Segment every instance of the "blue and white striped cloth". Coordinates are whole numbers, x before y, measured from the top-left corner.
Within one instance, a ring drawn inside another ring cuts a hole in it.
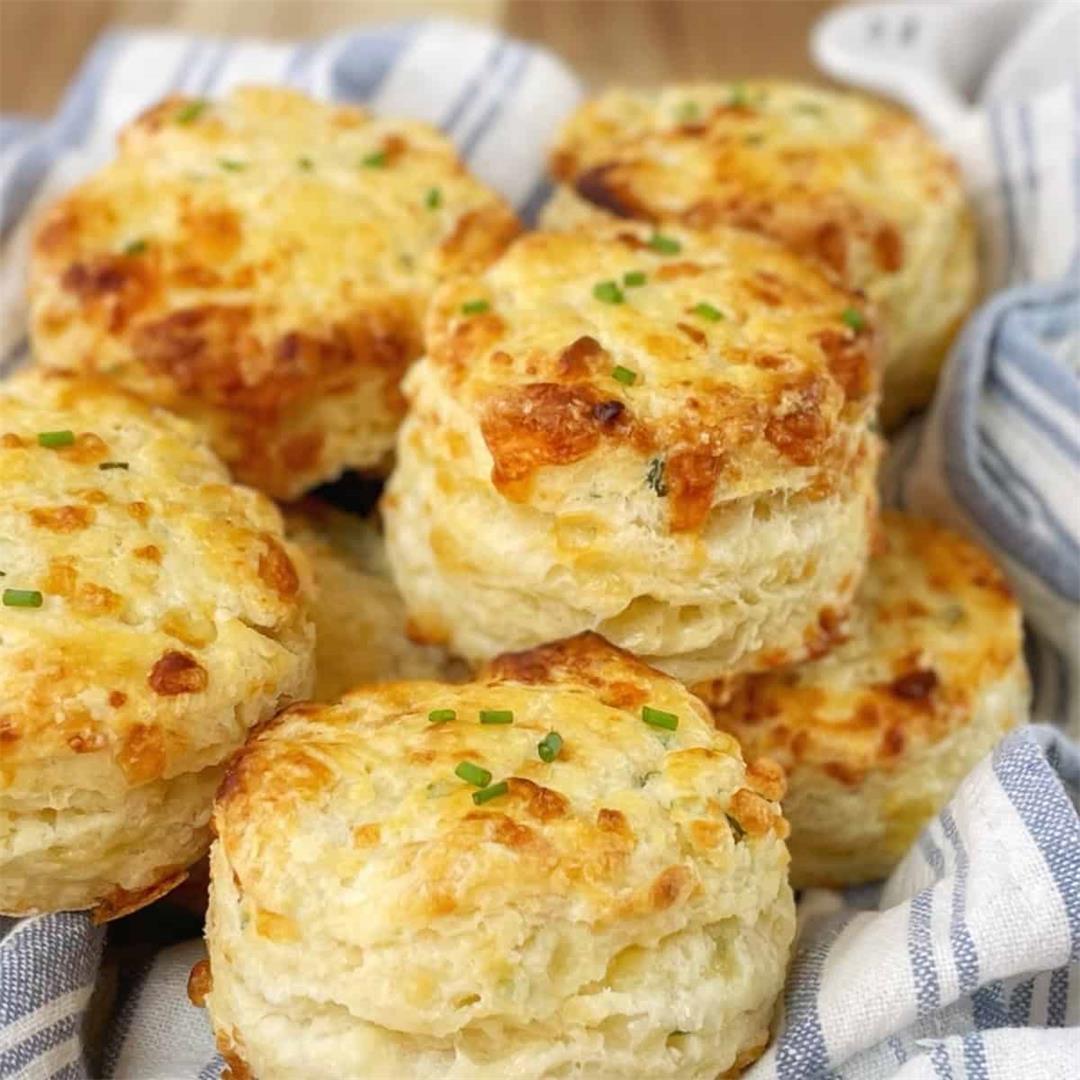
[[[799,936],[775,1040],[749,1076],[755,1080],[831,1077],[871,1080],[881,1077],[1055,1080],[1077,1076],[1080,1047],[1080,753],[1057,729],[1033,726],[1009,737],[978,767],[885,885],[840,893],[813,890],[801,899]],[[1041,717],[1061,726],[1076,711],[1077,543],[1077,341],[1076,227],[1080,217],[1080,97],[1073,88],[968,116],[963,134],[946,132],[969,177],[997,283],[1033,282],[995,297],[972,320],[956,348],[933,411],[898,440],[887,479],[890,497],[961,525],[999,553],[1017,587],[1032,629],[1032,657]],[[553,56],[474,27],[439,22],[390,26],[294,46],[145,34],[107,37],[94,51],[53,125],[0,122],[0,196],[4,234],[0,263],[0,364],[14,366],[25,347],[22,293],[27,215],[32,206],[109,156],[112,132],[139,109],[172,89],[213,95],[240,81],[285,81],[327,97],[371,102],[378,110],[432,119],[449,130],[475,170],[528,213],[544,198],[542,146],[580,94],[578,80]],[[221,1068],[203,1015],[185,999],[186,974],[202,952],[196,939],[120,967],[119,992],[111,992],[105,935],[80,914],[0,921],[0,1077],[218,1077]]]

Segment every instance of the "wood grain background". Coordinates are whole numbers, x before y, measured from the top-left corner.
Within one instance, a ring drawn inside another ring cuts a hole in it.
[[[53,111],[65,86],[95,38],[110,26],[163,26],[214,34],[299,38],[390,19],[435,14],[465,17],[501,26],[509,32],[545,44],[557,51],[595,86],[619,80],[645,84],[670,78],[813,75],[805,47],[810,26],[832,4],[826,0],[426,0],[72,0],[0,0],[0,112],[45,116]]]

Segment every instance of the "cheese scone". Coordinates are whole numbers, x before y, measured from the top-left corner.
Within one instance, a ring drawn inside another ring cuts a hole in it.
[[[877,342],[872,313],[812,265],[771,242],[731,229],[706,237],[627,224],[603,234],[532,234],[517,241],[486,273],[451,282],[436,294],[426,325],[427,353],[405,382],[413,406],[399,438],[397,465],[383,500],[388,554],[416,634],[473,661],[591,629],[686,681],[798,660],[817,651],[842,617],[864,569],[875,512]]]
[[[207,938],[209,961],[192,972],[193,999],[206,1001],[220,1049],[236,1075],[263,1079],[359,1076],[451,1080],[558,1077],[712,1079],[753,1060],[765,1046],[794,931],[780,768],[765,762],[745,766],[736,740],[713,730],[706,708],[679,684],[591,634],[500,659],[470,684],[415,682],[363,688],[328,706],[296,705],[250,742],[230,771],[216,802]]]
[[[801,254],[816,256],[852,288],[863,290],[879,307],[887,340],[882,416],[888,427],[930,399],[948,344],[976,296],[976,253],[973,223],[956,165],[917,123],[895,109],[861,95],[778,81],[675,85],[652,92],[614,89],[585,104],[568,120],[552,152],[552,168],[562,186],[543,216],[545,228],[578,228],[599,214],[710,229],[722,224],[748,228],[780,240]]]
[[[817,661],[785,670],[694,688],[713,708],[716,725],[739,738],[747,755],[769,754],[788,770],[789,790],[783,806],[791,824],[792,878],[795,886],[844,886],[882,878],[891,871],[927,823],[948,800],[961,780],[1011,727],[1028,719],[1029,685],[1022,650],[1021,614],[999,569],[985,552],[953,533],[919,519],[888,511],[883,517],[883,549],[874,556],[851,620],[848,639]]]
[[[374,522],[334,508],[313,498],[286,511],[286,535],[307,555],[315,581],[313,612],[316,638],[314,698],[321,701],[334,701],[348,690],[369,683],[419,679],[461,679],[469,673],[467,667],[436,646],[416,644],[408,638],[405,607],[391,579],[382,538]]]
[[[99,920],[125,913],[167,891],[208,848],[210,808],[228,757],[243,743],[250,729],[311,689],[313,648],[306,563],[284,538],[279,512],[262,494],[231,484],[225,467],[188,423],[99,382],[54,372],[25,374],[0,386],[0,771],[0,914],[93,908]]]
[[[374,118],[358,108],[319,103],[289,89],[239,88],[219,102],[169,97],[122,131],[117,159],[49,208],[35,229],[30,278],[31,336],[40,362],[105,374],[120,384],[199,423],[237,478],[280,498],[292,498],[349,468],[383,468],[403,411],[399,380],[421,349],[420,320],[432,289],[447,276],[480,268],[504,247],[519,226],[506,203],[467,174],[449,141],[424,123]]]

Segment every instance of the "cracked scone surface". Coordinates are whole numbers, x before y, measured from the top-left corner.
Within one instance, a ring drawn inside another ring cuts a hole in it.
[[[312,497],[286,510],[286,533],[308,559],[314,580],[312,615],[316,633],[314,698],[320,701],[333,701],[352,688],[368,683],[400,681],[406,679],[446,679],[459,681],[468,675],[468,666],[453,658],[440,646],[417,644],[409,639],[405,606],[390,576],[383,539],[376,523],[337,509]]]
[[[546,228],[580,228],[598,213],[704,229],[728,224],[764,233],[824,263],[851,287],[862,290],[879,306],[887,338],[882,417],[888,427],[928,401],[950,341],[976,298],[977,270],[974,228],[958,168],[920,125],[896,109],[862,95],[779,81],[673,85],[651,92],[616,88],[583,105],[565,125],[552,152],[552,168],[562,186],[543,216]]]
[[[225,467],[187,423],[91,379],[34,371],[0,386],[0,590],[0,868],[0,912],[12,914],[94,907],[101,918],[123,913],[174,882],[208,848],[210,806],[226,760],[254,726],[311,689],[313,638],[307,611],[307,567],[283,537],[280,514],[263,495],[230,483]],[[11,606],[21,598],[39,606]]]
[[[875,511],[874,478],[878,449],[871,427],[876,397],[878,346],[872,312],[814,267],[769,241],[730,229],[705,237],[679,230],[657,239],[647,226],[632,223],[586,234],[533,234],[522,238],[483,274],[456,280],[437,292],[426,326],[427,354],[406,380],[412,409],[399,438],[396,469],[382,503],[390,561],[417,633],[473,661],[592,629],[684,680],[773,665],[813,654],[849,603],[861,574]],[[859,310],[857,329],[843,319]]]
[[[748,755],[767,754],[788,770],[789,790],[783,806],[792,826],[792,878],[796,886],[845,886],[886,876],[963,779],[1011,727],[1028,720],[1029,684],[1022,649],[1021,613],[999,568],[985,551],[957,535],[927,521],[890,511],[884,514],[881,545],[871,561],[844,640],[823,658],[791,669],[694,688],[713,707],[716,724],[739,739]]]
[[[280,498],[292,498],[349,468],[382,468],[404,409],[399,379],[420,351],[420,321],[431,291],[445,277],[485,265],[518,229],[509,206],[466,172],[448,140],[426,123],[376,118],[358,108],[325,104],[283,88],[247,87],[216,102],[170,97],[130,124],[120,135],[117,159],[48,208],[35,229],[30,280],[31,334],[42,362],[97,371],[199,423],[237,478]]]
[[[795,929],[777,766],[745,766],[736,741],[713,730],[704,707],[679,684],[590,634],[496,661],[471,684],[418,682],[367,688],[332,706],[297,706],[253,739],[222,787],[216,807],[208,938],[211,989],[206,999],[220,1047],[234,1066],[263,1078],[373,1075],[426,1078],[581,1077],[712,1077],[761,1053]],[[454,769],[464,759],[486,770],[508,790],[479,805]],[[674,732],[647,725],[640,715],[646,705],[678,717]],[[564,740],[558,757],[545,764],[536,744],[554,729]],[[480,709],[512,712],[510,724],[481,724]],[[456,718],[432,724],[429,712],[448,708]]]

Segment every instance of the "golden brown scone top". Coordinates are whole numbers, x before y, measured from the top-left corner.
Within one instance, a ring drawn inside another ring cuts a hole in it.
[[[613,932],[620,919],[639,926],[680,922],[698,901],[702,875],[734,874],[787,835],[776,801],[783,792],[782,773],[766,763],[746,769],[735,740],[712,730],[705,707],[679,684],[590,633],[497,660],[472,684],[421,682],[366,687],[333,706],[295,705],[249,743],[221,787],[214,824],[248,913],[268,939],[295,940],[307,917],[324,918],[324,890],[312,890],[309,881],[326,873],[336,904],[364,906],[359,926],[344,912],[354,944],[376,946],[421,929],[441,940],[456,925],[470,926],[476,944],[471,960],[486,972],[512,961],[492,938],[482,916],[514,906],[525,920],[573,918]],[[462,760],[490,771],[492,784],[506,781],[508,791],[477,805],[476,788],[454,774]],[[650,726],[641,719],[644,705],[678,717],[677,731]],[[553,762],[541,761],[537,744],[554,729],[564,741]],[[509,710],[512,724],[481,723],[481,710]],[[454,718],[432,723],[431,712],[450,709]],[[425,961],[440,963],[435,949]]]
[[[0,784],[13,795],[34,773],[20,774],[20,765],[70,764],[66,782],[80,788],[114,773],[131,785],[174,775],[220,759],[223,747],[241,741],[239,704],[254,699],[294,699],[309,689],[312,634],[306,613],[307,568],[283,538],[277,508],[257,492],[230,484],[226,469],[188,424],[95,380],[34,371],[3,383],[0,392],[0,590],[6,590],[0,617]],[[41,594],[37,607],[11,606],[8,590]]]
[[[694,688],[712,706],[718,727],[738,737],[749,755],[766,754],[788,769],[804,764],[818,767],[844,783],[859,783],[868,770],[894,767],[920,745],[936,742],[969,721],[980,695],[1022,666],[1021,614],[1004,577],[989,555],[974,544],[930,522],[893,511],[884,512],[881,547],[872,560],[844,640],[823,657],[797,667]]]
[[[656,482],[668,496],[673,530],[698,528],[714,501],[760,491],[828,484],[857,452],[876,399],[878,349],[872,313],[860,299],[835,285],[819,270],[764,239],[730,229],[703,238],[678,229],[656,234],[648,227],[628,222],[587,234],[531,234],[520,239],[482,275],[458,278],[438,290],[427,320],[427,358],[413,385],[436,378],[455,404],[444,409],[445,427],[459,427],[462,410],[479,429],[492,460],[491,479],[504,496],[517,502],[538,498],[551,502],[585,482],[574,465],[588,465],[592,477],[621,470]]]
[[[51,207],[37,225],[31,272],[32,330],[37,350],[49,362],[106,372],[153,400],[190,411],[217,409],[215,434],[241,479],[272,491],[285,487],[259,435],[282,411],[310,400],[347,393],[363,372],[383,372],[387,409],[403,411],[396,381],[421,350],[419,321],[430,291],[444,277],[486,264],[518,229],[508,205],[468,175],[447,139],[425,123],[374,118],[356,107],[323,104],[284,88],[248,87],[214,103],[173,96],[145,113],[121,132],[118,158]],[[311,446],[296,444],[283,456],[310,467]]]
[[[583,105],[565,125],[551,155],[554,174],[587,201],[618,216],[704,228],[726,223],[775,237],[800,252],[815,255],[848,282],[863,288],[875,275],[899,273],[912,254],[905,246],[934,240],[913,235],[928,205],[964,200],[956,166],[917,123],[898,110],[863,96],[792,83],[762,81],[673,85],[654,92],[614,89]]]

